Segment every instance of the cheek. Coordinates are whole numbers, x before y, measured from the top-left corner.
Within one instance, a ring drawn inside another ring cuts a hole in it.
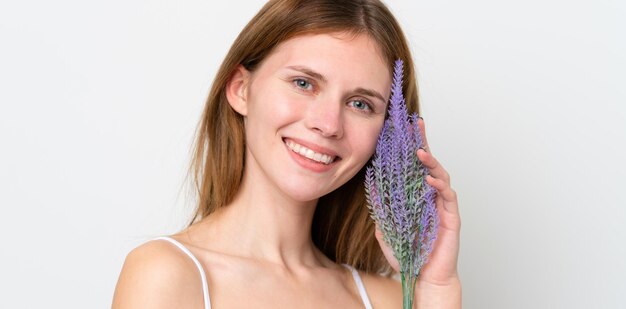
[[[355,126],[351,133],[354,138],[352,143],[354,150],[358,155],[359,160],[363,160],[367,161],[375,152],[376,146],[378,140],[378,136],[382,128],[383,120],[377,121],[371,120],[368,122],[364,122],[360,124]]]
[[[270,90],[258,93],[250,103],[250,106],[252,110],[249,118],[254,117],[264,119],[262,120],[277,126],[286,125],[296,120],[301,116],[305,106],[305,103],[298,100],[298,98],[285,92],[280,89],[268,89]]]

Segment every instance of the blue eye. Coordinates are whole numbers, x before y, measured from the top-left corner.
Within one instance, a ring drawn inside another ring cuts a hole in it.
[[[305,79],[301,78],[297,78],[293,80],[293,83],[299,88],[306,90],[311,90],[312,86],[312,84],[308,81]]]
[[[372,110],[371,109],[370,105],[366,102],[362,100],[353,100],[349,102],[351,103],[350,104],[357,109],[365,111],[370,110]]]

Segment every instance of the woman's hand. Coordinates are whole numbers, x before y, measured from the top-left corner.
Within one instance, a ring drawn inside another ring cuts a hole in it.
[[[416,296],[418,304],[424,303],[419,298],[428,299],[435,302],[438,294],[445,298],[452,296],[447,294],[458,294],[458,301],[460,307],[460,282],[457,270],[460,236],[460,219],[456,192],[450,186],[450,176],[443,167],[430,152],[426,136],[424,121],[420,118],[417,123],[423,135],[425,148],[418,150],[417,155],[420,160],[430,171],[430,175],[426,177],[426,182],[437,190],[436,205],[440,220],[438,235],[428,262],[421,269],[416,288]],[[393,250],[384,243],[381,231],[377,228],[375,233],[384,254],[393,269],[398,272],[400,271],[399,262],[393,255]]]

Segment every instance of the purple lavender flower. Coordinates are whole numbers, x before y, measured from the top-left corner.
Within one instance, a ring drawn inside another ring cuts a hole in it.
[[[422,267],[427,262],[436,238],[439,220],[435,204],[436,190],[425,182],[425,177],[430,172],[417,157],[417,150],[423,146],[423,139],[417,124],[418,115],[414,113],[409,116],[402,91],[403,75],[403,60],[397,60],[395,64],[389,109],[389,114],[379,136],[375,154],[370,166],[366,169],[365,182],[366,195],[371,216],[383,234],[383,239],[392,249],[399,263],[402,282],[405,308],[411,308],[415,283]]]

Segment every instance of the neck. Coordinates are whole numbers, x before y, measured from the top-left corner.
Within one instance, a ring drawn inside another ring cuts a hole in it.
[[[292,200],[266,181],[258,181],[263,178],[258,175],[251,175],[251,171],[247,168],[237,194],[232,202],[215,213],[216,220],[211,220],[215,235],[224,240],[222,249],[230,254],[254,259],[272,263],[289,268],[301,266],[312,267],[322,265],[322,253],[314,246],[311,236],[311,227],[317,200],[302,202]]]

